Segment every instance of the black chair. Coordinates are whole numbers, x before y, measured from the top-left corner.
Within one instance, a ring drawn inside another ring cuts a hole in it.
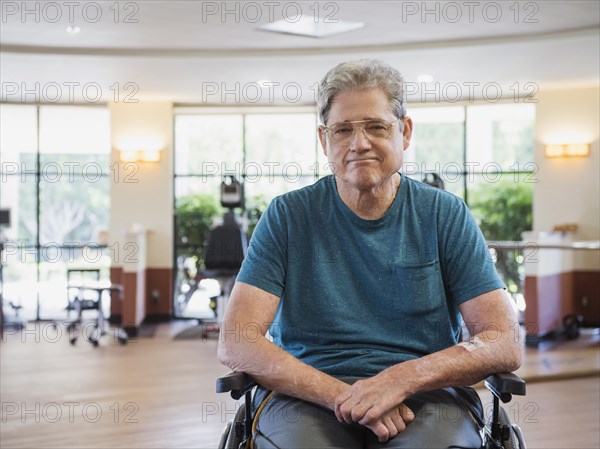
[[[237,221],[233,212],[229,211],[224,215],[222,224],[211,230],[205,243],[203,257],[205,269],[198,272],[194,279],[187,275],[190,288],[185,294],[185,299],[180,303],[185,307],[193,295],[200,287],[200,279],[214,279],[219,283],[220,291],[219,295],[210,297],[210,306],[214,314],[214,318],[208,319],[198,318],[198,324],[181,332],[176,338],[188,338],[192,334],[196,339],[196,335],[206,338],[209,334],[214,335],[219,331],[219,310],[224,308],[224,302],[228,298],[239,270],[246,255],[248,246],[246,234]]]
[[[205,269],[199,274],[204,278],[212,278],[218,280],[221,290],[221,295],[215,298],[211,298],[211,307],[217,318],[217,300],[220,298],[228,298],[231,289],[233,281],[239,270],[246,255],[248,246],[247,237],[241,226],[237,222],[234,213],[230,211],[225,214],[223,218],[223,224],[218,226],[210,231],[207,241],[204,244],[204,261]]]
[[[443,179],[437,173],[433,172],[430,172],[425,174],[422,180],[422,182],[431,186],[434,187],[438,188],[442,190],[445,190],[445,185]]]
[[[223,224],[218,226],[210,231],[208,238],[204,245],[204,261],[206,269],[204,273],[211,273],[219,275],[232,275],[238,272],[245,257],[247,249],[247,238],[245,233],[237,222],[233,212],[227,212],[223,218]]]
[[[497,373],[486,378],[484,383],[493,395],[493,407],[492,414],[484,428],[484,442],[481,449],[527,449],[521,429],[515,424],[511,424],[507,414],[499,402],[506,403],[512,400],[512,395],[526,395],[526,384],[524,380],[512,373]],[[245,403],[238,410],[233,420],[228,423],[222,434],[219,444],[217,449],[248,449],[252,436],[252,427],[253,423],[251,405],[253,388],[258,385],[251,376],[241,372],[232,372],[217,379],[216,392],[221,393],[230,392],[232,398],[237,400],[245,396]]]

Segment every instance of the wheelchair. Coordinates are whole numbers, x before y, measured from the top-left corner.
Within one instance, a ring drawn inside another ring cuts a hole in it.
[[[506,403],[512,400],[512,395],[525,395],[526,389],[525,381],[513,373],[497,373],[486,378],[484,383],[493,396],[493,406],[492,413],[482,431],[483,444],[480,449],[527,449],[521,430],[518,425],[511,423],[507,413],[500,405],[500,401]],[[252,389],[258,385],[248,374],[240,372],[232,372],[217,379],[216,389],[218,393],[230,393],[232,398],[236,400],[245,397],[245,403],[238,410],[233,420],[227,424],[221,436],[218,449],[249,449],[252,438]]]

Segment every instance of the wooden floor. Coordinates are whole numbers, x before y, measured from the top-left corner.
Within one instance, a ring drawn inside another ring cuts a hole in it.
[[[234,413],[236,403],[226,396],[214,394],[214,378],[228,370],[219,365],[215,358],[216,340],[172,340],[172,336],[177,330],[173,325],[160,327],[153,338],[142,338],[121,346],[108,335],[97,349],[83,340],[71,347],[65,332],[58,335],[46,324],[30,325],[28,332],[6,336],[0,347],[0,390],[2,405],[0,448],[198,448],[215,449],[221,430]],[[545,351],[529,350],[521,374],[532,379],[526,397],[516,398],[508,410],[515,421],[523,428],[530,448],[600,448],[600,380],[599,376],[600,350],[596,340],[586,345],[558,347]],[[579,378],[547,381],[542,380],[572,375]],[[484,403],[489,402],[487,392],[481,391]]]

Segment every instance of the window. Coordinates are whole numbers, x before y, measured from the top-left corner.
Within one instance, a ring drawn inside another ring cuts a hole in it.
[[[535,110],[532,104],[496,104],[492,105],[479,105],[440,107],[409,107],[408,115],[413,119],[414,131],[410,146],[405,154],[404,173],[420,180],[426,172],[436,172],[443,178],[447,190],[462,198],[471,206],[469,194],[474,194],[484,188],[493,188],[502,180],[514,179],[518,183],[533,185],[536,168],[533,155]]]
[[[106,108],[96,107],[15,105],[3,103],[0,107],[1,125],[1,168],[2,184],[1,207],[10,209],[11,226],[1,231],[6,242],[3,257],[4,268],[3,272],[5,308],[9,301],[23,306],[23,319],[66,319],[65,307],[67,303],[66,268],[102,268],[107,278],[110,258],[105,248],[98,247],[99,233],[108,229],[110,202],[109,182],[110,136],[109,112]],[[11,310],[6,308],[7,315],[11,316]]]
[[[410,145],[405,154],[404,173],[421,181],[425,173],[434,172],[438,174],[444,179],[445,189],[462,198],[465,197],[464,173],[465,161],[465,109],[461,107],[408,108],[408,114],[413,120],[414,130]]]
[[[316,132],[317,120],[313,108],[280,112],[273,108],[265,112],[256,112],[221,114],[192,114],[180,113],[175,115],[175,254],[177,270],[175,292],[175,315],[184,317],[210,315],[208,298],[213,288],[194,280],[189,282],[202,267],[203,244],[208,235],[208,231],[220,220],[224,211],[219,204],[219,195],[222,176],[233,175],[244,183],[246,204],[245,221],[250,233],[261,213],[275,196],[312,184],[322,174],[326,166],[318,157]]]
[[[261,210],[277,195],[312,184],[316,179],[330,173],[317,139],[317,119],[315,111],[278,111],[272,108],[259,113],[202,114],[180,110],[175,117],[175,254],[178,270],[175,300],[176,316],[190,316],[189,299],[181,289],[185,280],[182,274],[185,266],[188,276],[202,266],[202,246],[209,230],[223,213],[219,203],[219,188],[222,176],[232,174],[244,181],[247,209]],[[499,206],[502,197],[513,197],[514,201],[505,207],[531,214],[532,189],[535,178],[533,155],[534,106],[522,104],[495,104],[491,105],[445,106],[409,105],[408,111],[415,125],[410,147],[405,153],[404,174],[419,180],[428,172],[437,172],[444,181],[446,190],[464,199],[471,208],[486,237],[495,240],[511,240],[524,227],[530,226],[530,220],[512,220],[510,229],[497,226],[483,219],[493,215],[486,209]],[[507,222],[508,208],[499,212],[501,222]]]

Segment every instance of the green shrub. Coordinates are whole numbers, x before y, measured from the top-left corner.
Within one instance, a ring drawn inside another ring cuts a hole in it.
[[[491,241],[520,241],[522,232],[532,230],[532,206],[533,184],[512,182],[513,180],[506,179],[496,183],[487,183],[469,191],[469,203],[472,213],[479,225],[486,240]],[[503,278],[510,292],[515,293],[522,291],[521,279],[523,275],[522,256],[519,250],[503,250],[497,252],[496,269]]]

